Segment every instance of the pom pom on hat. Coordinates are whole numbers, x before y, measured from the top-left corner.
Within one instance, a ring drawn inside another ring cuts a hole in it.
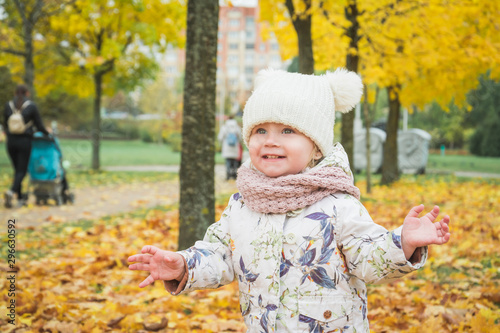
[[[358,75],[343,68],[339,68],[334,72],[328,72],[325,74],[330,84],[334,96],[335,110],[344,113],[351,111],[354,106],[359,102],[363,93],[363,83]]]
[[[293,127],[311,139],[318,147],[323,155],[327,155],[333,147],[333,131],[335,120],[335,110],[348,113],[359,101],[363,91],[363,85],[359,76],[355,73],[342,69],[338,69],[334,72],[328,72],[323,75],[308,75],[296,73],[290,73],[280,70],[266,69],[259,72],[255,78],[254,91],[245,105],[243,117],[243,136],[247,147],[252,130],[256,125],[268,122],[284,124]]]

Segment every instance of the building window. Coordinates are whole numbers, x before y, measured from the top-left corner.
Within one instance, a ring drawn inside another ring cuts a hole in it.
[[[246,34],[246,39],[249,40],[254,40],[255,38],[255,33],[252,31],[248,31],[247,29]]]
[[[263,55],[262,54],[259,58],[259,64],[261,65],[265,65],[267,62],[266,57]]]
[[[259,45],[260,51],[266,51],[266,45],[263,43],[262,43]]]
[[[232,27],[236,28],[240,27],[240,20],[238,19],[231,19],[229,22],[229,26]]]
[[[177,61],[177,54],[173,52],[167,52],[166,59],[169,62],[173,62]]]
[[[247,50],[251,49],[249,50],[253,50],[255,46],[254,45],[253,43],[246,43],[245,49],[246,48]]]
[[[233,77],[238,76],[239,74],[239,68],[236,66],[229,66],[228,69],[228,76]]]
[[[228,37],[231,39],[237,39],[239,36],[239,31],[231,31],[228,33]]]
[[[229,55],[228,58],[228,62],[231,63],[237,63],[239,59],[238,55]]]
[[[241,17],[241,13],[236,7],[234,10],[230,10],[227,15],[230,18],[239,18]]]
[[[253,86],[253,79],[251,78],[246,78],[245,83],[245,89],[247,90],[251,90]]]
[[[245,74],[250,75],[252,75],[254,72],[254,68],[250,66],[246,66],[245,69]]]
[[[232,50],[237,50],[238,48],[238,44],[236,43],[230,43],[229,45],[229,49]]]
[[[248,64],[253,64],[254,60],[254,54],[253,52],[249,52],[245,54],[245,63]]]
[[[245,24],[247,28],[253,28],[255,26],[255,22],[254,17],[248,16],[245,19]]]

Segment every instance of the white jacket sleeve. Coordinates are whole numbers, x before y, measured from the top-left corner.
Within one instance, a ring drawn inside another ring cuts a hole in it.
[[[223,125],[219,131],[218,136],[218,141],[223,142],[224,138],[226,134],[226,127],[224,126]]]
[[[345,199],[341,199],[338,209],[338,222],[335,231],[339,248],[345,257],[349,272],[366,283],[376,283],[385,282],[399,278],[423,266],[427,256],[427,247],[417,248],[411,262],[406,259],[401,246],[401,233],[402,227],[389,231],[373,222],[364,206],[357,199],[346,195]]]
[[[193,290],[215,288],[228,284],[234,280],[234,270],[232,264],[232,254],[230,246],[230,238],[229,231],[230,215],[231,206],[234,201],[232,197],[220,220],[209,227],[204,237],[203,241],[197,241],[193,246],[186,250],[177,252],[184,257],[187,263],[188,273],[188,277],[186,285],[180,293],[184,293]]]

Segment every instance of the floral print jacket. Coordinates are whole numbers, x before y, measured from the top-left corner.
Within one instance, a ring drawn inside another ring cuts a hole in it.
[[[306,208],[285,214],[267,214],[259,213],[248,208],[243,197],[237,192],[231,198],[220,220],[209,227],[203,240],[196,242],[192,248],[178,252],[184,256],[188,269],[188,277],[182,293],[197,289],[215,288],[229,283],[236,279],[239,285],[241,311],[249,332],[368,332],[366,283],[378,283],[396,279],[423,266],[427,256],[427,247],[419,248],[411,258],[412,262],[407,261],[401,247],[401,227],[391,232],[374,223],[364,206],[355,198],[346,194],[336,194],[328,196]],[[332,152],[313,168],[338,167],[352,177],[346,153],[340,144],[335,144]]]
[[[373,222],[364,206],[354,197],[344,194],[331,195],[302,210],[285,214],[266,214],[258,213],[247,208],[241,195],[237,193],[232,196],[220,220],[209,228],[203,240],[181,253],[186,260],[188,268],[188,281],[182,292],[198,289],[215,288],[229,283],[236,279],[239,285],[241,311],[249,332],[370,332],[367,317],[367,295],[365,283],[379,283],[398,278],[422,266],[427,258],[427,248],[418,248],[413,263],[407,261],[401,248],[401,227],[393,231],[389,231]]]

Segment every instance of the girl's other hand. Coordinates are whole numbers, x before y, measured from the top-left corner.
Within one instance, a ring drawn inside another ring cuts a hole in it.
[[[136,270],[147,271],[151,274],[143,281],[139,285],[140,288],[146,287],[156,280],[163,280],[168,281],[175,280],[180,281],[185,274],[184,259],[180,254],[174,252],[162,250],[154,246],[147,245],[142,248],[141,253],[143,254],[137,254],[129,257],[127,262],[137,262],[129,265],[129,270]]]
[[[447,214],[439,222],[434,222],[439,213],[439,207],[435,206],[431,211],[422,217],[417,217],[424,209],[424,205],[418,205],[420,206],[413,207],[405,219],[403,224],[402,235],[402,244],[403,250],[407,259],[411,257],[416,248],[433,244],[441,245],[447,243],[450,238],[450,233],[449,226],[450,218]]]

